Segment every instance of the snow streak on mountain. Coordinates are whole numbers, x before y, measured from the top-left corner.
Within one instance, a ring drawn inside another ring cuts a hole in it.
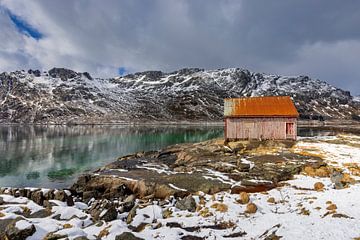
[[[268,75],[237,68],[214,70],[192,69],[184,69],[170,73],[165,73],[158,71],[147,71],[110,79],[92,78],[89,73],[78,73],[71,70],[59,68],[54,68],[45,73],[37,70],[6,72],[0,74],[0,123],[109,123],[129,121],[177,121],[181,120],[196,121],[218,121],[223,119],[223,99],[233,97],[281,95],[291,95],[303,119],[329,119],[333,118],[358,119],[360,112],[360,102],[353,98],[348,91],[344,91],[319,80],[312,79],[306,76],[286,76]]]

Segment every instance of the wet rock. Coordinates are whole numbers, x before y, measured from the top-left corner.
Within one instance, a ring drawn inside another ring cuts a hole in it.
[[[177,201],[175,207],[179,209],[180,210],[186,210],[191,212],[195,212],[196,210],[196,204],[195,200],[192,196],[188,196],[182,199]]]
[[[142,238],[136,237],[133,233],[129,232],[124,232],[121,234],[116,236],[115,239],[116,240],[145,240]]]

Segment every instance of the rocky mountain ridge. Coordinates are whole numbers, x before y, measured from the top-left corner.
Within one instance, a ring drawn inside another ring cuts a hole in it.
[[[146,71],[115,78],[104,79],[91,77],[89,73],[79,73],[72,70],[61,68],[54,68],[46,72],[37,70],[6,72],[0,73],[0,123],[51,123],[55,124],[86,123],[107,123],[137,121],[221,121],[223,117],[223,98],[250,96],[289,95],[293,98],[302,119],[358,119],[360,114],[360,102],[348,92],[332,86],[323,81],[312,79],[306,76],[283,76],[254,73],[244,69],[234,68],[214,70],[205,70],[196,68],[184,69],[169,73],[164,73],[160,71]]]

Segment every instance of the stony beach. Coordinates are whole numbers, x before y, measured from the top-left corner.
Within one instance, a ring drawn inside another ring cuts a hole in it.
[[[199,143],[174,145],[158,151],[144,152],[122,157],[90,174],[83,175],[71,188],[64,190],[25,188],[0,188],[0,239],[175,239],[274,239],[323,238],[354,239],[360,236],[357,228],[360,217],[360,183],[360,137],[356,135],[343,134],[335,136],[301,138],[296,142],[279,142],[275,141],[259,142],[238,141],[225,144],[221,138]]]

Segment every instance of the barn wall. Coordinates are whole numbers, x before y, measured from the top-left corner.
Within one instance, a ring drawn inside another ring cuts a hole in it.
[[[261,118],[225,118],[225,137],[228,139],[292,139],[296,140],[297,132],[297,118],[292,118],[280,117],[272,118],[268,117],[268,118],[263,117]],[[286,123],[293,123],[293,135],[286,134]]]

